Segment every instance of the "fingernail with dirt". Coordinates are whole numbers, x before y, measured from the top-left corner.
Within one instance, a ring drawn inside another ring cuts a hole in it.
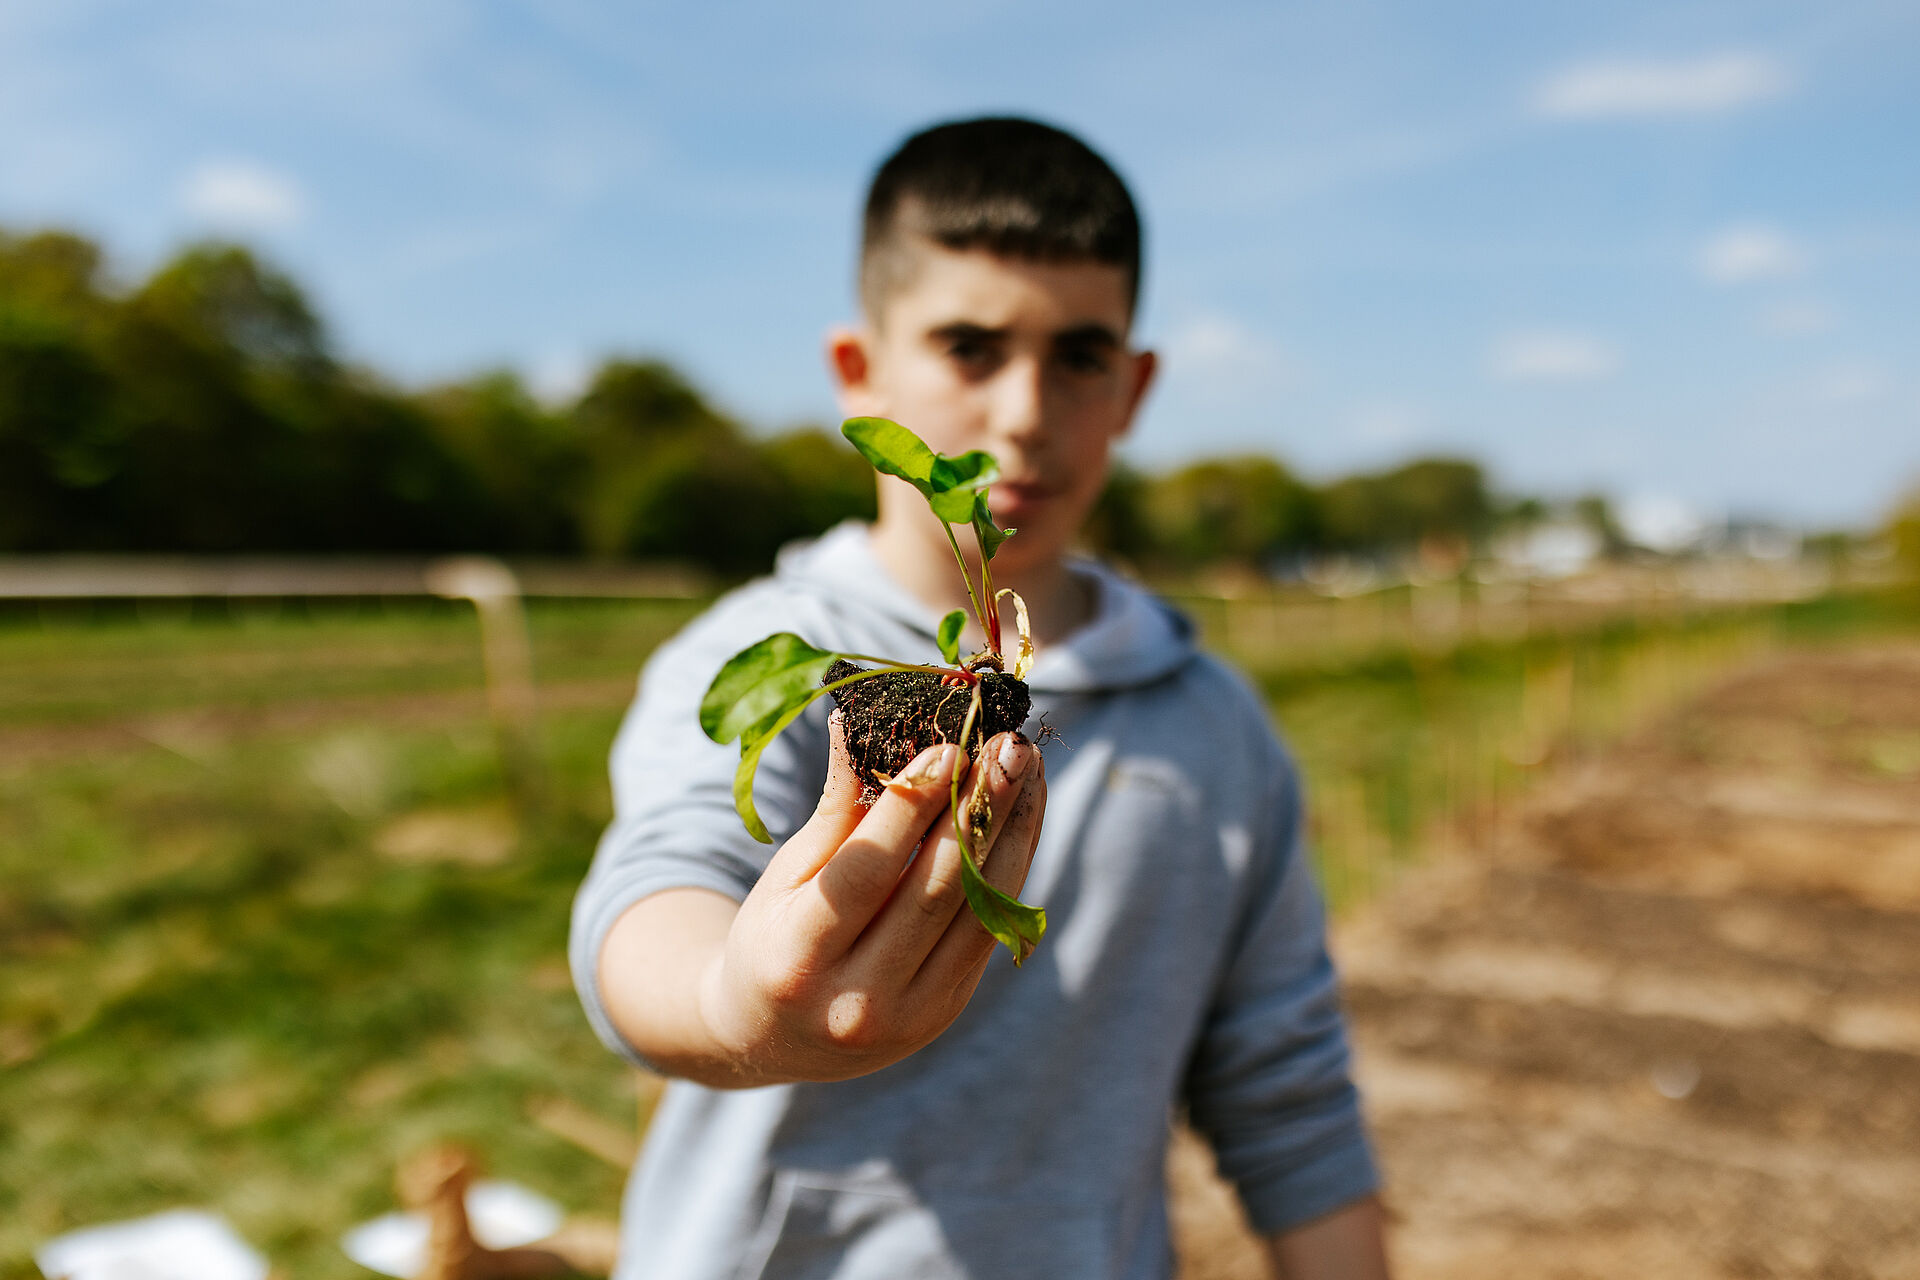
[[[1017,735],[1008,735],[1002,741],[997,758],[998,767],[1003,780],[1010,783],[1017,781],[1023,776],[1031,762],[1032,754],[1031,748]]]

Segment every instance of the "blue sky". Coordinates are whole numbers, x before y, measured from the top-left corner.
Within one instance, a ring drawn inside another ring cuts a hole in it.
[[[818,354],[823,332],[852,313],[853,221],[869,169],[905,132],[935,119],[994,110],[1035,114],[1081,131],[1130,178],[1149,220],[1148,283],[1140,333],[1163,353],[1165,375],[1127,450],[1146,466],[1204,454],[1270,450],[1315,477],[1437,450],[1478,456],[1509,489],[1679,499],[1709,513],[1766,514],[1815,524],[1870,522],[1920,474],[1920,3],[1766,3],[1155,5],[977,1],[966,6],[731,4],[174,3],[0,0],[0,227],[74,226],[101,239],[128,278],[192,238],[222,234],[252,242],[306,285],[343,353],[413,385],[509,364],[558,394],[609,352],[664,355],[757,430],[836,418]]]

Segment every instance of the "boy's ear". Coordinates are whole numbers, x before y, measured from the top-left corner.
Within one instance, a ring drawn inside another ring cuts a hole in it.
[[[1151,350],[1141,350],[1130,354],[1133,384],[1130,390],[1129,401],[1124,425],[1117,436],[1127,435],[1140,407],[1157,374],[1158,363],[1157,354]]]
[[[872,385],[872,352],[870,336],[863,328],[836,327],[828,333],[825,350],[828,366],[843,412],[848,416],[860,416],[874,413],[874,389]]]

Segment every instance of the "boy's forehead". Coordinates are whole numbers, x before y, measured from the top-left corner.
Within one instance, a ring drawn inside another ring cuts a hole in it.
[[[1131,322],[1129,279],[1123,267],[1087,259],[1048,261],[1002,255],[980,248],[951,249],[919,236],[896,250],[912,257],[897,274],[881,305],[882,314],[868,318],[878,328],[918,331],[962,323],[992,329],[1031,325],[1065,329],[1099,325],[1124,338]]]

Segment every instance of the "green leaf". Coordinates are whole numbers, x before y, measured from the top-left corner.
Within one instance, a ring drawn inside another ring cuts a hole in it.
[[[998,463],[990,454],[976,450],[955,457],[937,453],[906,428],[885,418],[859,417],[843,422],[842,433],[877,471],[907,480],[925,496],[936,515],[949,524],[967,524],[973,517],[976,496],[999,477]]]
[[[758,814],[753,802],[753,784],[760,758],[766,746],[796,719],[819,697],[830,691],[824,687],[816,687],[808,696],[754,726],[742,736],[742,753],[733,784],[732,792],[737,812],[748,832],[760,843],[771,843],[771,835]]]
[[[740,738],[741,754],[732,789],[736,810],[748,832],[764,844],[772,839],[753,802],[753,783],[763,750],[817,699],[847,685],[897,668],[866,669],[828,684],[822,684],[827,668],[846,655],[819,650],[792,633],[777,633],[738,653],[723,666],[702,701],[701,725],[716,742]]]
[[[985,560],[992,560],[1000,545],[1018,531],[1013,529],[1001,529],[994,520],[988,508],[985,493],[976,493],[970,519]]]
[[[947,663],[957,665],[959,661],[958,644],[960,634],[965,624],[966,616],[964,610],[955,609],[947,614],[940,622],[936,637],[940,651]]]
[[[1016,966],[1022,964],[1044,934],[1047,926],[1046,911],[1021,902],[989,884],[974,865],[972,858],[963,854],[961,859],[963,886],[967,900],[976,917],[991,935],[1012,952]]]
[[[777,717],[796,700],[810,701],[825,673],[839,655],[816,648],[794,633],[783,632],[768,637],[730,657],[713,679],[702,700],[699,713],[702,729],[716,742],[727,743],[761,723]]]

